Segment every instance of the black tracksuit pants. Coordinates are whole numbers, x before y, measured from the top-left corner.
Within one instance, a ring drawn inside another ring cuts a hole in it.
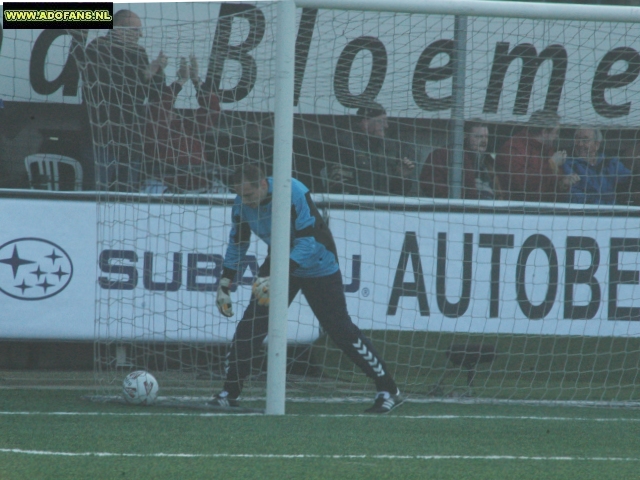
[[[301,290],[322,327],[341,350],[370,378],[375,382],[378,391],[387,391],[395,395],[397,387],[383,360],[371,342],[352,321],[348,313],[343,287],[341,271],[324,277],[306,278],[290,276],[289,291],[289,303],[291,303],[297,294]],[[260,306],[253,297],[237,327],[228,356],[228,368],[224,388],[233,399],[240,395],[244,380],[250,373],[252,358],[259,350],[268,332],[268,319],[269,311],[267,306]]]

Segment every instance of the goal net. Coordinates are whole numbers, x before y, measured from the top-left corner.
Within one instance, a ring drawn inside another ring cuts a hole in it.
[[[335,238],[351,320],[373,340],[404,393],[412,399],[472,398],[484,400],[634,402],[639,399],[640,325],[640,233],[636,173],[640,55],[635,48],[640,31],[639,23],[506,17],[319,9],[297,8],[295,50],[293,176],[308,187]],[[152,66],[161,53],[169,62],[141,86],[127,77],[127,62],[140,62],[141,49],[110,57],[91,51],[93,41],[107,32],[91,32],[84,49],[84,86],[94,134],[94,152],[105,173],[99,174],[98,277],[96,308],[96,374],[101,387],[118,386],[127,370],[142,368],[152,371],[166,391],[214,393],[222,386],[227,348],[250,297],[252,282],[268,248],[255,237],[231,289],[235,315],[229,319],[219,314],[214,302],[231,225],[232,193],[227,190],[230,171],[246,162],[262,162],[272,173],[274,136],[276,4],[176,3],[123,5],[140,16],[142,37],[133,42],[144,48]],[[291,305],[288,320],[287,398],[369,398],[375,387],[320,329],[305,299],[299,295]],[[255,356],[243,397],[264,397],[267,341]],[[198,65],[199,82],[194,80],[192,56]],[[185,79],[179,92],[171,82]]]

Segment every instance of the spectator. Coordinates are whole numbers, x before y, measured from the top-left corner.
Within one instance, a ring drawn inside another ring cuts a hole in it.
[[[577,175],[564,176],[558,171],[566,159],[566,151],[555,151],[555,144],[558,137],[560,116],[553,112],[540,110],[532,114],[527,127],[520,130],[499,149],[496,159],[496,174],[506,200],[541,201],[553,202],[557,200],[558,193],[566,193],[572,184],[579,180]]]
[[[198,64],[196,58],[192,56],[189,64],[185,58],[181,58],[178,73],[178,79],[168,87],[162,82],[160,90],[149,103],[145,137],[144,150],[149,178],[144,183],[143,191],[151,193],[194,191],[208,191],[210,186],[205,166],[204,155],[204,138],[208,129],[216,126],[220,109],[218,97],[212,93],[206,94],[201,88],[201,83],[198,73]],[[189,118],[174,111],[174,103],[177,96],[190,78],[194,86],[200,108],[195,111],[195,116]]]
[[[370,195],[400,195],[409,194],[413,186],[414,162],[410,158],[414,154],[407,151],[407,147],[387,138],[386,133],[388,126],[387,113],[379,104],[358,108],[355,129],[348,137],[342,140],[339,159],[327,158],[328,189],[330,193],[340,193]]]
[[[464,152],[462,198],[469,199],[500,199],[500,189],[495,186],[494,158],[486,152],[488,141],[488,127],[484,122],[474,120],[465,122],[464,129]],[[420,191],[423,196],[439,198],[449,198],[449,173],[452,167],[453,151],[447,148],[440,148],[429,155],[422,170],[420,177]]]
[[[616,203],[621,204],[626,204],[640,206],[640,131],[635,133],[635,138],[628,142],[622,150],[621,159],[631,174],[629,182],[624,187],[617,190],[617,194]]]
[[[579,176],[579,181],[572,185],[568,195],[571,203],[601,204],[612,205],[616,203],[616,188],[625,186],[629,183],[631,172],[617,157],[606,159],[603,153],[600,153],[600,148],[603,138],[600,130],[593,128],[580,128],[575,131],[574,140],[573,157],[569,158],[561,167],[566,175],[575,174]]]
[[[167,57],[161,52],[155,60],[150,63],[145,49],[138,44],[142,34],[142,22],[136,14],[128,10],[119,10],[113,17],[113,29],[104,36],[96,38],[86,48],[80,62],[85,68],[85,94],[88,98],[94,141],[96,145],[97,180],[99,189],[120,190],[138,190],[142,160],[142,131],[145,114],[145,101],[148,96],[150,82],[162,81],[162,71],[167,62]]]

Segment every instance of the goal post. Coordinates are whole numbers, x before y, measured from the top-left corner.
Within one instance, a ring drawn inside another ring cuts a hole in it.
[[[266,414],[285,414],[287,338],[287,317],[289,298],[289,266],[291,235],[291,188],[292,166],[293,112],[293,99],[295,56],[295,5],[292,0],[278,1],[276,68],[276,96],[274,146],[272,242],[271,253],[272,260],[271,279],[272,297],[270,303],[268,336],[270,347],[268,351],[267,395]]]
[[[304,183],[334,235],[350,314],[355,324],[371,337],[409,400],[428,402],[461,397],[478,401],[636,403],[640,397],[637,372],[640,359],[640,266],[638,172],[640,113],[640,65],[638,8],[497,2],[331,1],[300,0],[249,4],[127,4],[141,18],[144,35],[140,41],[152,61],[161,51],[169,57],[165,81],[167,85],[180,76],[180,58],[195,56],[200,67],[201,93],[187,80],[170,111],[180,121],[168,124],[168,134],[191,159],[157,157],[167,138],[156,129],[142,129],[146,147],[141,174],[152,181],[133,192],[103,192],[98,203],[98,284],[96,288],[96,377],[100,387],[114,388],[128,368],[148,368],[169,392],[208,395],[223,385],[226,349],[250,299],[252,282],[268,249],[254,237],[232,283],[233,318],[220,316],[214,304],[231,227],[232,191],[227,191],[229,171],[246,161],[262,161],[273,180],[272,294],[268,340],[257,348],[241,400],[267,400],[267,414],[283,414],[286,401],[372,400],[373,385],[323,333],[302,295],[287,307],[291,179]],[[547,201],[498,198],[467,197],[465,123],[479,119],[488,130],[485,148],[494,161],[502,146],[528,126],[530,116],[538,110],[557,112],[562,119],[554,149],[572,151],[575,134],[583,127],[599,131],[601,152],[625,166],[617,171],[627,187],[611,193],[616,201],[600,205],[570,202],[566,196]],[[448,148],[452,169],[427,192],[422,174]],[[153,97],[142,100],[135,128],[148,123]],[[203,183],[174,183],[180,171],[193,181],[192,169]],[[382,149],[380,153],[363,152],[361,139]],[[219,113],[210,99],[203,105],[201,92],[219,98]],[[379,121],[385,137],[364,130]],[[89,110],[101,102],[87,95]],[[190,140],[180,144],[186,125]]]

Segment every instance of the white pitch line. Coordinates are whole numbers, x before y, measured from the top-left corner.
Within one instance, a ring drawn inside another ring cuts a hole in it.
[[[11,416],[28,416],[32,415],[37,416],[98,416],[147,417],[223,417],[227,416],[232,417],[257,416],[264,417],[265,415],[261,413],[178,413],[142,412],[129,413],[107,412],[21,412],[0,412],[0,416],[4,415]]]
[[[286,414],[287,417],[328,418],[363,418],[370,419],[381,418],[439,420],[486,420],[490,421],[499,420],[539,421],[578,422],[600,422],[604,423],[611,422],[629,422],[636,423],[640,422],[640,418],[600,418],[578,417],[530,416],[488,415],[402,415],[392,414],[388,415],[350,414]],[[183,412],[153,412],[143,411],[123,413],[119,412],[56,412],[0,411],[0,416],[92,416],[97,417],[101,416],[130,417],[217,417],[243,417],[247,416],[256,417],[266,417],[261,413],[227,413],[209,412],[205,413]]]
[[[540,456],[528,456],[488,455],[484,456],[476,455],[375,455],[359,454],[347,455],[289,454],[228,454],[224,453],[214,454],[180,453],[151,453],[147,454],[139,453],[91,452],[62,452],[35,450],[0,448],[0,453],[48,456],[79,457],[162,458],[217,458],[268,459],[315,459],[340,460],[363,459],[386,460],[490,460],[543,461],[585,461],[608,462],[639,462],[640,458],[624,457],[584,457],[552,456],[548,457]]]

